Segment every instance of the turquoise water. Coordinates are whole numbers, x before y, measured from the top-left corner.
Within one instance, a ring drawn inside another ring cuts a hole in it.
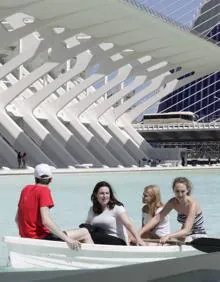
[[[98,181],[105,180],[111,183],[119,200],[123,202],[129,214],[132,218],[139,229],[141,220],[142,195],[144,186],[151,184],[157,184],[161,189],[162,198],[164,202],[173,196],[171,186],[172,180],[178,176],[185,176],[191,179],[193,184],[193,196],[197,199],[201,206],[206,220],[206,225],[209,236],[220,237],[220,228],[218,223],[220,219],[219,205],[220,193],[220,174],[218,168],[213,170],[189,171],[149,171],[122,173],[123,172],[111,173],[63,174],[56,174],[51,185],[52,194],[55,202],[55,206],[51,211],[52,216],[62,229],[66,229],[76,227],[86,219],[88,210],[90,206],[90,196],[94,186]],[[15,176],[0,176],[1,189],[0,208],[0,236],[9,235],[13,236],[18,234],[16,225],[14,220],[19,196],[22,187],[33,182],[33,177],[29,175],[17,175]],[[7,253],[6,246],[0,242],[0,271],[7,270]],[[171,218],[171,226],[174,231],[180,227],[176,221],[176,214],[172,211]]]

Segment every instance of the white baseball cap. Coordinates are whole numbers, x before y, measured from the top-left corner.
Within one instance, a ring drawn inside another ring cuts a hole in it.
[[[52,172],[51,167],[47,164],[42,164],[44,163],[40,164],[39,164],[35,167],[34,176],[39,179],[48,179],[52,177]]]

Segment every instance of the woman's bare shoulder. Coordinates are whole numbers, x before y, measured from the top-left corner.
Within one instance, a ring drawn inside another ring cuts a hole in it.
[[[195,199],[191,197],[189,197],[189,205],[196,208],[197,211],[201,211],[200,205],[199,204],[196,199]]]

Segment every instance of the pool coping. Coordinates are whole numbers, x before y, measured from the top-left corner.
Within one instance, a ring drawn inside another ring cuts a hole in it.
[[[98,173],[115,172],[119,173],[124,172],[129,172],[160,171],[173,171],[175,170],[182,171],[197,170],[195,171],[208,170],[219,170],[220,166],[189,166],[185,167],[179,166],[173,166],[171,167],[134,167],[126,168],[128,167],[122,168],[57,168],[53,169],[53,174],[65,174],[92,173]],[[1,169],[0,172],[0,176],[11,175],[32,175],[34,170],[33,168],[30,168],[26,169]]]

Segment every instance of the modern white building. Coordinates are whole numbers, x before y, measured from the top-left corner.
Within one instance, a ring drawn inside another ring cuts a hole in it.
[[[143,112],[174,90],[198,78],[218,70],[220,66],[220,49],[215,44],[156,14],[152,10],[142,9],[133,0],[133,4],[118,0],[0,0],[1,19],[0,32],[1,37],[0,70],[0,166],[17,167],[17,151],[26,152],[28,157],[27,163],[32,166],[40,162],[45,162],[58,167],[76,166],[81,165],[99,167],[105,166],[114,167],[120,166],[129,167],[137,165],[143,159],[178,160],[179,150],[153,149],[134,128],[132,124]]]

